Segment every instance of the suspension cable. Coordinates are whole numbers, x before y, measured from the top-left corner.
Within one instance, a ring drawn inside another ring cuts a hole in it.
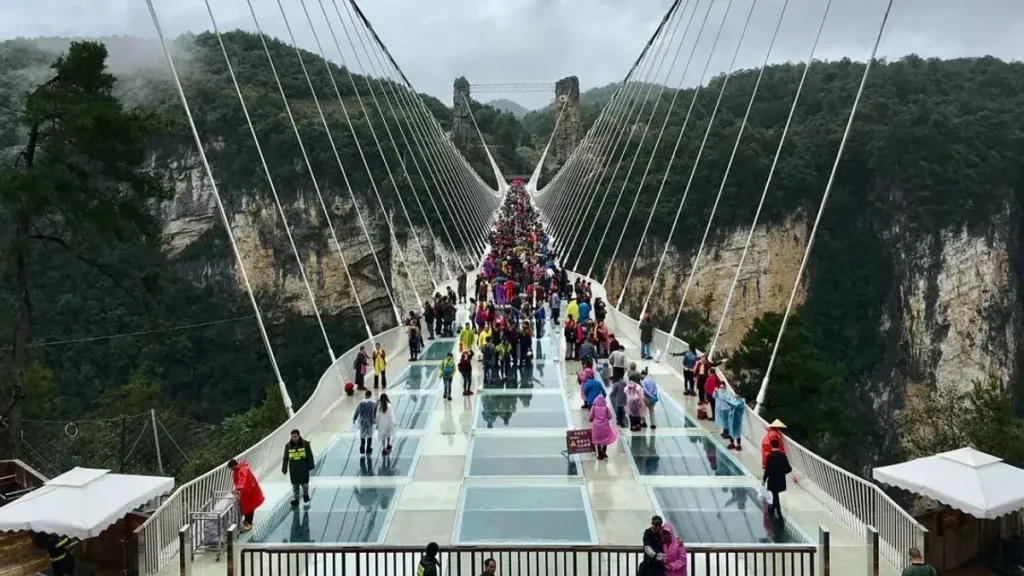
[[[601,249],[613,222],[623,195],[648,135],[650,126],[654,120],[666,86],[680,54],[700,0],[691,15],[678,49],[675,54],[664,82],[661,84],[655,104],[648,118],[643,135],[637,147],[614,204],[607,218],[604,230],[598,243],[595,248],[593,257],[586,276],[590,277],[600,254]],[[673,92],[672,103],[666,114],[654,145],[649,155],[647,166],[648,170],[658,150],[673,109],[679,90]],[[615,249],[609,262],[608,270],[616,254],[638,200],[647,175],[646,169],[633,197],[633,201]],[[695,42],[691,56],[699,43]],[[686,70],[681,76],[681,82],[685,78]],[[584,243],[584,249],[589,240],[589,234],[587,239]]]
[[[472,109],[469,99],[463,94],[463,100],[469,110],[472,123],[479,138],[484,151],[494,172],[499,192],[501,191],[504,184],[504,177],[491,154],[483,135],[479,128],[475,118],[475,114]]]
[[[415,244],[423,258],[424,266],[434,290],[438,290],[439,286],[431,268],[430,261],[410,217],[382,145],[361,97],[350,67],[346,65],[340,43],[323,5],[323,0],[317,0],[322,12],[329,32],[343,64],[347,72],[361,110],[364,116],[393,188]],[[342,27],[355,57],[356,63],[364,74],[364,79],[373,102],[385,128],[389,140],[409,183],[412,192],[415,197],[415,189],[404,163],[374,90],[371,78],[364,67],[343,20],[341,20]],[[315,29],[313,23],[304,1],[299,1],[311,29]]]
[[[616,150],[619,151],[618,158],[606,186],[595,214],[601,214],[602,210],[617,176],[632,137],[633,127],[640,120],[653,92],[654,83],[648,82],[646,91],[642,99],[637,98],[633,102],[625,118],[626,122],[626,130],[617,130],[614,144],[610,150],[613,158]],[[684,18],[676,19],[670,36],[667,41],[662,42],[660,48],[665,50],[652,73],[649,69],[648,77],[656,80],[660,75],[667,54],[676,35],[679,25]],[[581,245],[572,269],[576,270],[592,234],[598,218],[592,216],[586,237]],[[566,260],[572,252],[580,236],[583,226],[579,226],[576,230],[570,248],[565,256]],[[598,181],[597,189],[601,187],[601,183],[611,164],[609,157],[609,163],[604,166],[601,177]],[[596,191],[585,213],[592,214],[591,207],[597,195]],[[619,143],[623,141],[623,135],[628,131],[629,133],[619,150]],[[636,113],[635,121],[633,119],[633,113],[639,102],[640,106]],[[649,128],[649,124],[644,129],[644,137]],[[681,16],[685,11],[680,11]]]
[[[365,170],[372,189],[382,211],[382,216],[386,224],[394,252],[398,255],[400,263],[405,270],[418,309],[422,309],[422,303],[411,268],[399,244],[394,227],[383,200],[351,119],[326,56],[318,35],[309,18],[305,4],[305,0],[300,0],[300,4],[310,23],[310,28],[320,56],[335,92],[343,114]],[[296,50],[303,72],[312,88],[312,83],[299,49],[282,1],[276,0],[291,41]],[[363,102],[359,97],[352,74],[348,67],[344,66],[361,107]],[[367,124],[372,126],[367,112],[362,108],[368,120]],[[377,143],[375,131],[371,128],[371,133]],[[343,66],[344,64],[344,55],[340,54]],[[385,160],[386,169],[390,175],[390,171]]]
[[[714,219],[718,207],[741,141],[766,68],[775,42],[778,36],[789,1],[785,0],[774,31],[772,39],[759,72],[735,142],[703,234],[702,239],[695,257],[672,326],[677,326],[687,297],[700,264],[701,259]],[[732,65],[724,81],[727,83],[733,71]],[[734,67],[736,58],[734,54],[733,65]],[[748,16],[747,24],[750,21]],[[739,47],[737,47],[737,56]]]
[[[542,170],[544,162],[552,144],[563,115],[565,110],[569,106],[564,102],[556,115],[555,122],[552,132],[533,171],[532,171],[529,179],[525,184],[528,192],[532,188],[536,192],[536,184]],[[556,107],[558,107],[558,102],[556,98]],[[536,199],[536,194],[532,195]]]
[[[250,280],[239,250],[210,165],[196,124],[172,57],[168,49],[161,25],[152,0],[145,0],[161,45],[162,51],[169,66],[176,90],[183,106],[204,170],[210,182],[211,188],[222,222],[226,229],[233,254],[238,264],[240,273],[254,313],[279,389],[286,412],[290,419],[294,414],[291,398],[287,391],[269,339],[263,319],[256,301]]]
[[[713,114],[709,121],[699,149],[691,169],[688,180],[668,234],[663,252],[651,282],[651,287],[645,299],[641,314],[642,319],[646,311],[657,279],[663,266],[666,257],[685,202],[691,187],[714,122],[715,114]],[[715,40],[691,102],[690,112],[686,115],[688,120],[694,104],[704,82],[712,60],[713,55],[721,38],[727,18],[734,0],[729,0],[724,17],[716,35]],[[674,159],[674,155],[669,164],[669,169]],[[722,91],[719,96],[720,103]],[[717,114],[717,105],[715,111]],[[666,171],[666,180],[668,172]]]
[[[865,69],[860,82],[828,181],[813,225],[809,236],[808,241],[781,324],[766,371],[756,398],[755,413],[759,415],[763,406],[771,373],[774,365],[781,342],[809,257],[837,172],[856,114],[861,99],[887,23],[893,4],[893,0],[889,0],[880,25],[871,53],[865,65]]]
[[[742,268],[749,250],[762,211],[787,137],[805,84],[832,5],[833,0],[828,0],[821,18],[794,96],[773,160],[754,215],[742,253],[732,280],[723,311],[707,354],[709,358],[713,359],[718,340],[722,332],[727,315],[732,302]]]
[[[386,85],[382,79],[384,68],[375,49],[371,51],[367,45],[356,21],[349,10],[347,2],[345,6],[351,19],[354,31],[365,53],[372,56],[369,62],[372,74],[377,75],[377,81],[404,143],[407,149],[412,152],[410,156],[414,166],[423,184],[424,191],[433,203],[429,186],[410,143],[405,130],[402,125],[400,118],[388,94]],[[450,280],[454,278],[451,268],[446,265],[444,259],[444,251],[435,234],[420,198],[413,187],[413,194],[418,207],[437,250],[437,255]],[[446,226],[441,226],[451,248],[455,250],[455,245]],[[405,163],[403,159],[402,166],[407,178],[412,186],[412,180]],[[344,22],[336,3],[331,2],[344,27]],[[395,101],[399,100],[393,91],[394,87],[390,80],[386,83],[391,86]],[[460,271],[464,270],[461,260],[459,266]],[[348,32],[345,27],[346,35]]]

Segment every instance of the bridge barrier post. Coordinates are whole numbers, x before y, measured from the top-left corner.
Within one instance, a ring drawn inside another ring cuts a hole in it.
[[[825,526],[819,526],[819,546],[820,550],[819,559],[819,574],[822,576],[830,576],[830,532]]]
[[[226,545],[225,554],[227,562],[226,565],[227,576],[235,576],[235,541],[238,525],[236,524],[232,524],[227,531]]]
[[[868,525],[866,528],[866,538],[868,550],[868,572],[869,576],[880,576],[880,561],[879,538],[878,530],[873,526]]]
[[[185,524],[178,530],[178,547],[179,569],[179,576],[188,576],[188,566],[191,559],[191,555],[189,549],[190,539],[189,541],[190,524]]]

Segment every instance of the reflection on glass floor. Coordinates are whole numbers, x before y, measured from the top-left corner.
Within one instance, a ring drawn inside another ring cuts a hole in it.
[[[647,434],[633,434],[623,439],[638,473],[642,476],[743,476],[746,472],[714,440],[705,435],[671,435],[651,433]]]
[[[686,543],[717,544],[799,544],[810,543],[810,539],[793,525],[791,521],[781,523],[773,521],[768,511],[768,505],[758,497],[757,489],[752,487],[656,487],[651,489],[658,509],[665,519],[672,522]]]
[[[400,488],[390,487],[343,486],[313,486],[311,490],[311,503],[307,506],[292,507],[287,499],[277,506],[271,514],[257,522],[253,532],[243,537],[243,542],[260,543],[378,543],[382,542],[400,493]]]
[[[697,422],[690,416],[673,400],[669,398],[663,391],[660,395],[660,400],[655,406],[655,416],[657,425],[659,429],[668,428],[699,428]]]
[[[493,382],[483,384],[484,390],[497,389],[529,389],[533,388],[552,389],[558,389],[561,385],[560,367],[556,365],[549,366],[542,364],[531,364],[512,368],[506,379],[498,379]]]
[[[435,361],[439,361],[444,359],[447,355],[449,353],[453,352],[455,345],[455,340],[443,340],[430,343],[420,355],[420,360]]]
[[[329,446],[325,453],[318,456],[319,460],[313,476],[322,478],[327,477],[410,477],[417,461],[422,438],[418,436],[396,436],[391,454],[387,456],[380,454],[383,447],[378,444],[375,434],[372,455],[360,456],[359,451],[359,435],[350,433],[338,436]]]
[[[440,390],[440,381],[438,374],[440,363],[436,362],[425,363],[421,362],[405,367],[394,381],[390,381],[387,390],[416,391],[418,390],[425,391]]]
[[[575,458],[569,461],[560,453],[567,447],[564,435],[547,435],[545,436],[476,436],[472,441],[469,453],[467,476],[472,477],[554,476],[558,477],[579,476],[580,472]]]
[[[477,403],[477,413],[474,426],[478,428],[568,428],[570,424],[564,397],[560,394],[534,394],[523,389],[511,390],[490,389],[481,394]]]
[[[396,428],[400,430],[417,430],[426,428],[430,418],[440,398],[437,394],[414,392],[389,394],[392,404],[389,409],[394,411],[396,422]]]
[[[463,486],[454,542],[463,544],[480,543],[531,543],[596,544],[596,534],[585,486],[474,486]]]

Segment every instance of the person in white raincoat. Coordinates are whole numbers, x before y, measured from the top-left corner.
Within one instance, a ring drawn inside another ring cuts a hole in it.
[[[378,413],[376,419],[378,439],[382,447],[382,453],[385,455],[391,454],[392,446],[391,442],[395,434],[396,426],[396,421],[392,404],[387,394],[381,394],[377,403]]]
[[[724,381],[720,381],[718,388],[714,393],[715,407],[715,424],[721,431],[722,438],[730,438],[729,434],[729,430],[732,418],[732,408],[735,398],[733,394],[727,390]]]

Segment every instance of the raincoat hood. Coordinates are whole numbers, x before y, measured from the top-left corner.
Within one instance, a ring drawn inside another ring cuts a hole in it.
[[[599,395],[593,402],[593,407],[603,408],[607,406],[606,398],[602,395]]]

